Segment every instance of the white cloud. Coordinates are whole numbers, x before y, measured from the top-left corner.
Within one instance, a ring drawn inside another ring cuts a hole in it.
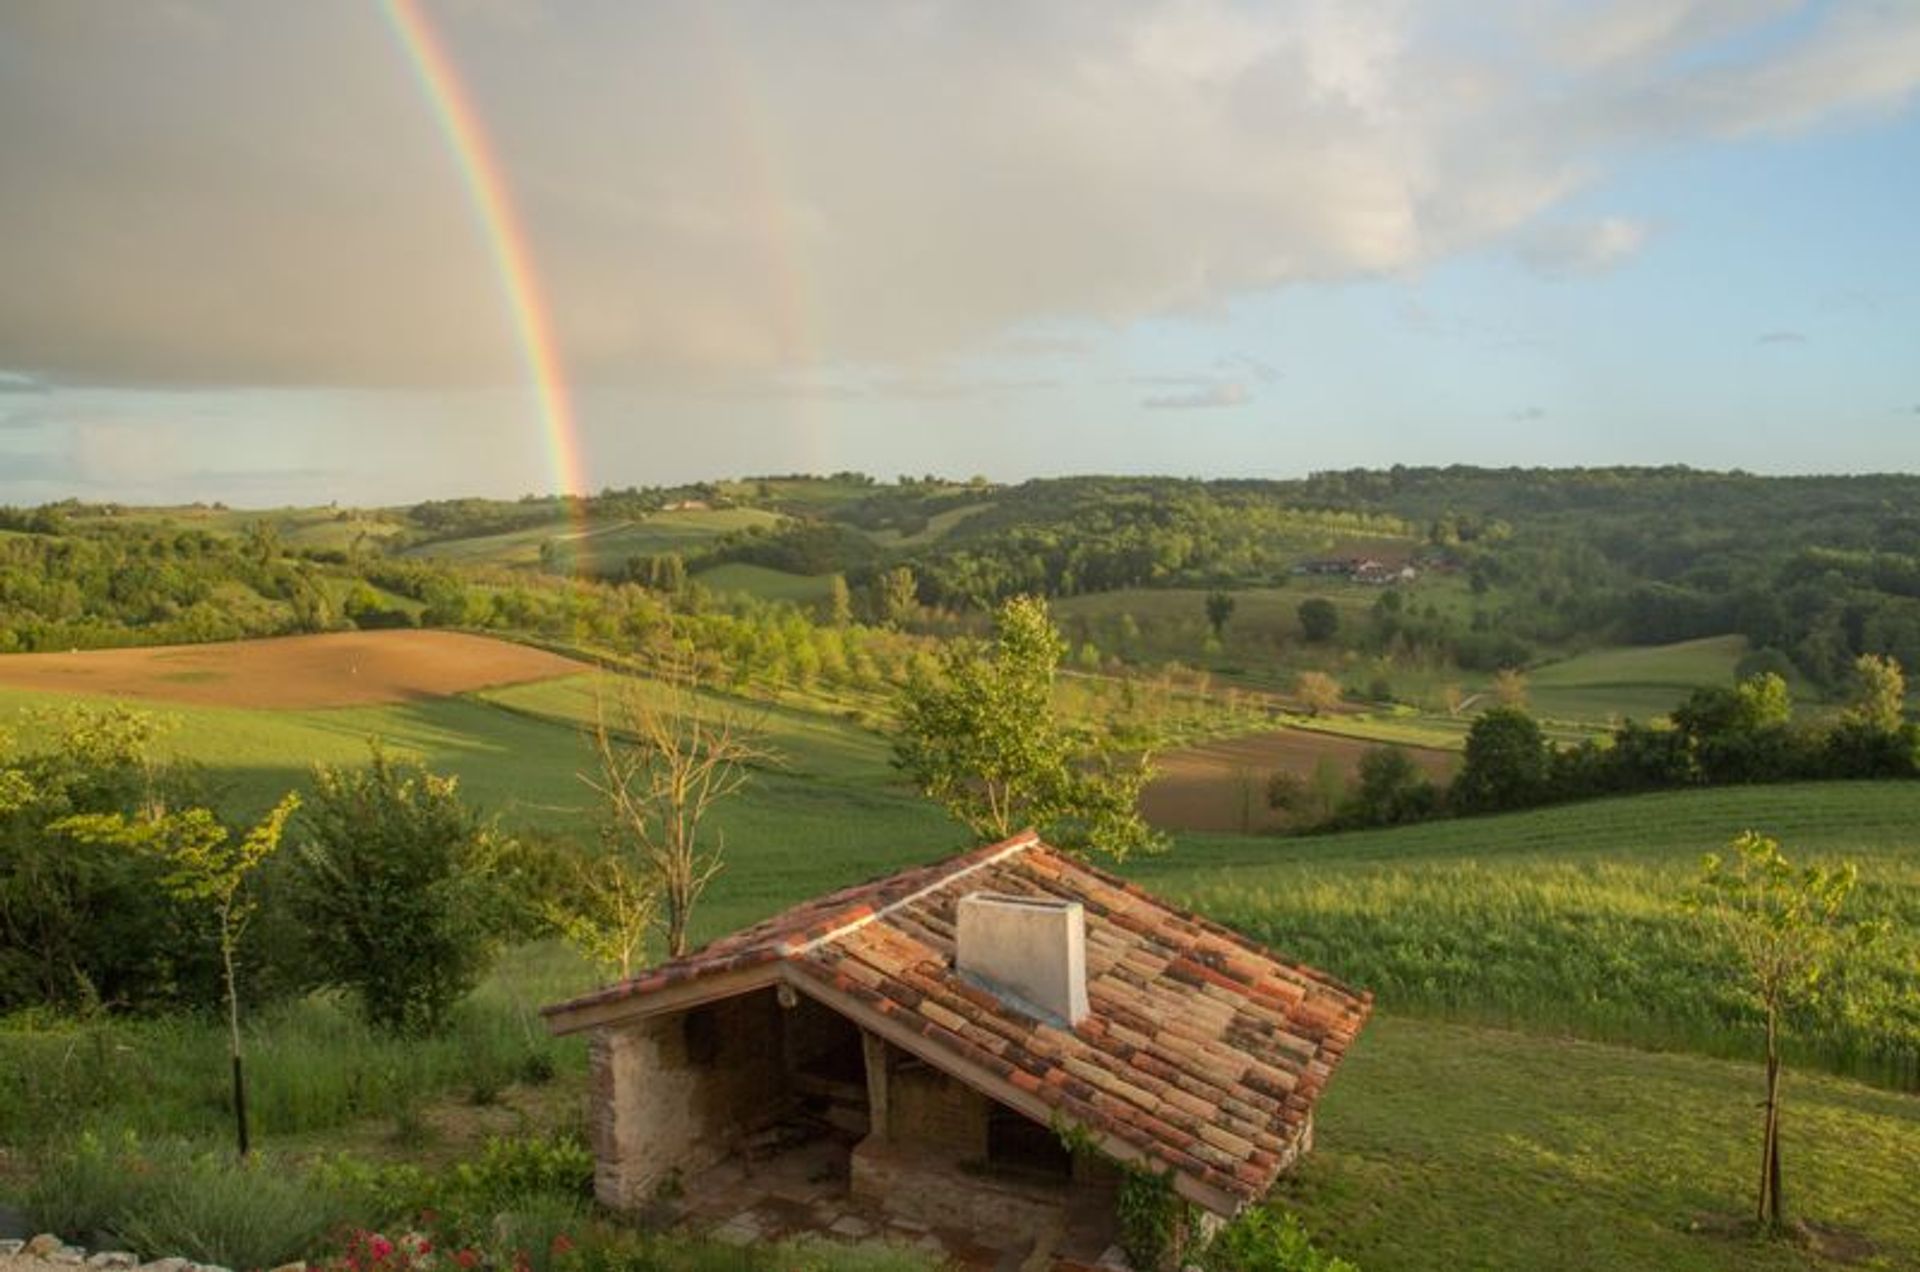
[[[1191,384],[1191,387],[1170,392],[1150,395],[1141,400],[1141,405],[1146,408],[1179,410],[1227,408],[1245,405],[1253,399],[1247,384],[1236,380],[1209,380],[1202,378],[1182,378],[1170,381],[1179,384]]]
[[[912,366],[1053,331],[1107,330],[1153,314],[1205,312],[1262,288],[1409,270],[1466,249],[1507,242],[1535,267],[1570,274],[1616,266],[1642,247],[1647,227],[1629,213],[1586,224],[1557,221],[1556,207],[1636,149],[1813,125],[1838,114],[1899,107],[1920,83],[1920,5],[1864,1],[1804,15],[1784,1],[1667,0],[1555,5],[1326,0],[1249,7],[1224,0],[1082,0],[1003,6],[948,0],[877,6],[822,0],[747,0],[731,5],[565,5],[526,0],[429,6],[493,134],[574,374],[611,383],[758,386],[826,365]],[[374,8],[283,0],[186,0],[156,8],[98,0],[22,0],[0,9],[9,180],[0,184],[0,365],[57,381],[114,384],[468,385],[517,382],[522,372],[494,269],[453,164],[406,60]]]
[[[1543,274],[1560,275],[1600,272],[1620,265],[1638,253],[1647,241],[1648,228],[1644,223],[1616,217],[1594,221],[1548,223],[1532,227],[1519,236],[1515,251],[1524,263]]]

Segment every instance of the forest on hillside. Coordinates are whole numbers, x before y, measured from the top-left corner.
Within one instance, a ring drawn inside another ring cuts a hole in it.
[[[0,649],[28,650],[229,638],[350,626],[541,627],[560,577],[611,588],[629,584],[676,596],[678,611],[725,605],[687,580],[722,565],[750,566],[803,580],[840,576],[849,586],[850,618],[898,625],[900,594],[923,623],[982,614],[1012,594],[1083,598],[1126,589],[1204,588],[1226,592],[1295,586],[1316,561],[1382,560],[1460,583],[1458,603],[1373,598],[1368,618],[1339,639],[1368,653],[1401,652],[1473,670],[1526,663],[1541,652],[1731,635],[1817,686],[1835,687],[1863,652],[1920,667],[1920,478],[1905,476],[1776,477],[1678,468],[1516,469],[1399,468],[1318,473],[1294,482],[1086,476],[1005,485],[924,477],[885,483],[857,473],[776,476],[602,492],[589,498],[450,499],[379,511],[250,512],[124,509],[72,503],[0,512]]]

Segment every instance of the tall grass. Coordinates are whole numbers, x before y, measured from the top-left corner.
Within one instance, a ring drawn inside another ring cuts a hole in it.
[[[1855,860],[1863,875],[1853,912],[1890,921],[1887,938],[1846,965],[1824,1007],[1796,1022],[1791,1047],[1798,1060],[1896,1088],[1920,1091],[1920,782],[1850,784],[1674,793],[1388,831],[1266,842],[1244,839],[1187,842],[1169,859],[1137,867],[1147,882],[1284,953],[1369,988],[1391,1010],[1721,1056],[1750,1057],[1758,1045],[1759,1015],[1738,987],[1733,955],[1714,931],[1682,912],[1681,898],[1698,871],[1700,857],[1748,826],[1780,835],[1795,861]]]
[[[257,1135],[268,1137],[319,1131],[370,1118],[409,1116],[425,1101],[454,1090],[491,1089],[585,1063],[583,1043],[548,1038],[537,1007],[582,989],[592,978],[575,956],[556,945],[539,945],[515,951],[455,1016],[447,1033],[425,1039],[402,1039],[374,1032],[336,1000],[318,996],[257,1011],[245,1024],[250,1113]],[[93,1125],[124,1127],[146,1135],[202,1135],[225,1127],[230,1095],[224,1037],[217,1020],[189,1017],[79,1021],[15,1018],[0,1029],[0,1142],[23,1145]]]

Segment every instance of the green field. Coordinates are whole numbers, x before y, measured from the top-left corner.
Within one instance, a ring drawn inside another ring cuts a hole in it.
[[[967,519],[989,508],[990,504],[981,503],[960,505],[930,516],[924,528],[914,534],[905,534],[893,529],[869,532],[869,537],[878,545],[892,549],[921,547],[938,541]]]
[[[281,712],[182,706],[154,710],[172,724],[162,749],[200,766],[220,801],[241,815],[261,811],[287,789],[304,787],[313,763],[348,764],[365,761],[367,740],[374,737],[460,779],[462,793],[509,828],[589,842],[599,828],[592,794],[580,776],[593,763],[590,749],[574,720],[589,717],[593,702],[587,677],[464,696],[387,706]],[[885,744],[871,733],[830,718],[754,705],[745,710],[784,758],[783,768],[756,771],[746,793],[714,814],[712,825],[725,835],[729,867],[713,884],[695,928],[706,939],[777,909],[782,902],[964,847],[964,830],[899,782],[887,766]],[[76,696],[0,690],[0,723],[30,741],[36,729],[23,710],[81,700]]]
[[[1794,1054],[1838,1071],[1920,1091],[1920,801],[1920,782],[1814,784],[1672,792],[1396,829],[1282,840],[1189,836],[1172,855],[1129,867],[1144,884],[1182,899],[1261,940],[1376,991],[1395,1011],[1553,1031],[1644,1046],[1738,1056],[1753,1054],[1758,1019],[1726,985],[1727,955],[1681,908],[1680,900],[1702,857],[1748,827],[1776,836],[1795,860],[1852,860],[1862,871],[1859,911],[1891,919],[1893,934],[1850,966],[1850,987],[1860,1008],[1817,1020],[1794,1044]]]
[[[1301,669],[1328,670],[1345,682],[1364,684],[1384,669],[1398,697],[1418,701],[1443,679],[1462,679],[1460,674],[1420,668],[1374,668],[1372,660],[1344,646],[1368,627],[1371,610],[1385,590],[1337,578],[1298,578],[1285,586],[1233,589],[1234,609],[1215,648],[1209,648],[1211,632],[1206,615],[1207,588],[1135,588],[1065,597],[1051,603],[1056,621],[1075,646],[1091,640],[1103,653],[1149,664],[1173,661],[1214,670],[1257,688],[1288,690]],[[1431,575],[1395,589],[1411,607],[1433,605],[1448,613],[1465,614],[1471,607],[1471,595],[1459,578]],[[1307,644],[1297,618],[1300,604],[1315,597],[1331,601],[1340,615],[1341,630],[1334,644]]]
[[[1317,1147],[1279,1194],[1326,1246],[1370,1272],[1609,1270],[1613,1272],[1763,1272],[1840,1266],[1783,1243],[1764,1243],[1719,1231],[1749,1209],[1758,1144],[1759,1067],[1694,1056],[1652,1054],[1591,1043],[1407,1018],[1386,1011],[1374,1018],[1345,1062],[1317,1115]],[[1914,1205],[1914,1163],[1920,1162],[1920,1100],[1827,1077],[1791,1074],[1783,1124],[1784,1194],[1793,1213],[1867,1239],[1876,1249],[1870,1268],[1920,1268],[1920,1206]]]
[[[578,568],[590,573],[617,572],[631,556],[690,551],[705,546],[722,535],[755,527],[770,528],[781,523],[783,517],[757,508],[658,512],[639,520],[580,526],[565,518],[510,532],[430,542],[408,549],[404,555],[438,559],[459,565],[527,568],[542,565],[541,545],[552,543],[550,567],[562,572]]]
[[[1529,672],[1529,698],[1532,709],[1543,718],[1605,722],[1613,717],[1647,720],[1664,715],[1697,687],[1732,685],[1738,661],[1748,651],[1745,637],[1722,636],[1661,646],[1604,648],[1540,666]]]
[[[831,575],[799,575],[763,566],[743,563],[730,563],[699,572],[694,577],[695,581],[715,592],[744,594],[768,601],[781,601],[804,605],[820,602],[829,595]]]

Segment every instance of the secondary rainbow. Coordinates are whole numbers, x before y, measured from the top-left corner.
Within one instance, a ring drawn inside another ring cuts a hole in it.
[[[524,360],[549,451],[553,473],[562,495],[587,495],[584,456],[549,309],[534,267],[530,244],[484,124],[446,50],[416,0],[381,0],[381,7],[448,142],[500,280],[514,335]]]

